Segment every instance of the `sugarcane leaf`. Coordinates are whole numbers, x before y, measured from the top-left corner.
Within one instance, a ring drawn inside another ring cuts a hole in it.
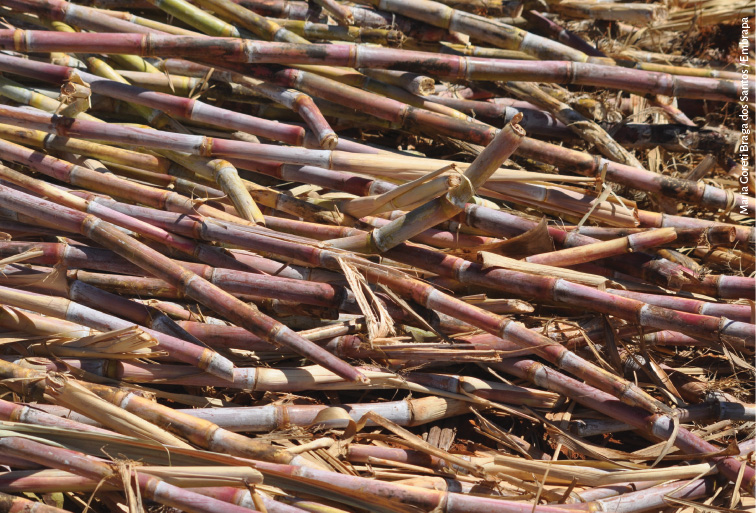
[[[664,501],[671,505],[676,505],[685,506],[688,508],[692,508],[696,511],[700,511],[708,513],[748,513],[752,511],[752,509],[736,509],[704,504],[697,502],[680,498],[665,496]]]

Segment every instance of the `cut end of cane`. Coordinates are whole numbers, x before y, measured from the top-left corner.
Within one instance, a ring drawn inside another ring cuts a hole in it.
[[[517,135],[524,137],[527,134],[523,127],[519,123],[523,120],[523,115],[521,112],[517,112],[510,121],[510,125]]]
[[[420,96],[426,96],[431,95],[435,93],[435,80],[429,77],[417,77],[410,82],[409,86],[410,92]]]
[[[233,382],[235,366],[229,359],[211,350],[206,350],[203,355],[202,361],[199,366],[202,370],[227,381]],[[206,365],[202,365],[203,362]]]
[[[320,148],[326,150],[333,150],[337,147],[339,139],[337,134],[332,133],[324,136],[320,138],[319,144]]]

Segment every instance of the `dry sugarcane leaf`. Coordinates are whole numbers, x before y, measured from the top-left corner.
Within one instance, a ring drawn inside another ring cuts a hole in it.
[[[440,338],[449,342],[451,340],[444,334],[437,330],[413,309],[404,299],[399,296],[388,287],[380,283],[379,286],[390,299],[407,313],[420,324],[420,326],[430,332],[435,334]]]
[[[676,505],[684,506],[693,510],[708,513],[749,513],[753,511],[752,509],[735,509],[703,504],[698,502],[680,498],[665,496],[664,501],[671,506]]]
[[[339,264],[347,280],[360,308],[365,318],[365,322],[367,326],[368,341],[371,342],[377,338],[384,338],[389,335],[396,335],[393,321],[390,315],[370,287],[362,274],[357,270],[355,266],[343,259],[339,258]]]
[[[124,494],[125,492],[127,505],[129,509],[129,513],[144,513],[143,503],[141,499],[141,491],[136,481],[137,480],[136,471],[132,463],[116,460],[116,469],[121,478]]]
[[[546,418],[531,410],[532,414],[543,422],[550,436],[558,443],[563,445],[578,453],[589,455],[596,459],[608,462],[621,467],[633,469],[646,468],[645,466],[639,465],[632,463],[620,463],[620,461],[637,461],[643,459],[634,454],[602,447],[598,446],[587,441],[580,437],[567,432],[561,429]]]
[[[32,259],[40,256],[44,254],[44,250],[32,248],[24,252],[1,259],[0,260],[0,267],[6,265],[19,263],[29,259]]]
[[[47,385],[45,395],[51,402],[64,406],[72,410],[85,415],[115,431],[141,438],[154,440],[170,446],[192,448],[189,444],[159,427],[115,405],[111,404],[64,375],[56,373],[49,373],[46,379]]]
[[[52,294],[56,293],[62,297],[68,296],[68,282],[65,269],[61,266],[56,266],[50,272],[40,270],[24,264],[10,264],[11,267],[24,272],[15,272],[4,277],[11,287],[20,289],[29,288],[33,290],[37,287],[44,287],[45,293]]]
[[[368,420],[390,431],[401,438],[405,444],[412,448],[438,457],[450,464],[464,468],[480,477],[484,477],[486,473],[484,469],[476,464],[458,457],[443,450],[433,446],[395,423],[373,412],[368,412],[358,421],[357,426],[358,431],[364,428]]]
[[[154,338],[137,327],[133,327],[77,338],[41,337],[28,338],[28,342],[32,343],[27,347],[38,354],[62,357],[77,357],[123,359],[152,358],[164,356],[168,353],[158,348],[154,350],[149,349],[158,346],[158,342]],[[35,339],[42,341],[34,344]]]

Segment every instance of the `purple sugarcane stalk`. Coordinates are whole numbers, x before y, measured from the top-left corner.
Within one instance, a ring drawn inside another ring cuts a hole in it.
[[[10,402],[0,399],[0,419],[17,422],[36,425],[53,426],[68,430],[75,430],[106,434],[113,434],[113,432],[102,428],[86,424],[62,417],[51,414],[39,409],[34,408],[28,405],[22,405]]]
[[[193,273],[183,268],[156,251],[124,234],[110,224],[90,215],[85,214],[0,186],[0,194],[9,208],[43,219],[55,215],[63,230],[80,233],[105,246],[157,277],[165,278],[185,294],[274,344],[282,344],[350,380],[362,381],[366,378],[347,363],[299,336],[287,327],[257,311]]]
[[[650,414],[639,409],[619,402],[613,397],[586,384],[565,376],[559,377],[558,373],[535,361],[523,359],[507,359],[500,363],[490,364],[495,368],[530,381],[549,390],[568,396],[580,404],[604,414],[614,419],[622,421],[661,440],[668,440],[674,428],[672,417],[666,415]],[[741,487],[746,490],[751,490],[756,482],[756,474],[753,468],[732,457],[714,456],[711,461],[716,462],[718,468],[723,475],[735,483],[741,467],[745,465],[744,476]],[[687,453],[698,454],[712,454],[718,452],[718,448],[710,444],[681,426],[674,441],[675,446]]]
[[[539,276],[496,268],[485,269],[479,264],[429,249],[404,243],[389,251],[386,255],[393,259],[467,284],[500,290],[526,297],[532,297],[581,307],[615,316],[631,322],[659,329],[678,331],[705,340],[722,341],[731,337],[751,340],[755,335],[753,325],[702,315],[688,313],[655,306],[630,298],[625,298],[589,287],[575,284],[561,279]],[[263,231],[249,227],[234,227],[228,223],[220,224],[210,220],[199,220],[184,216],[170,221],[165,215],[161,226],[167,230],[211,240],[222,241],[251,249],[282,255],[318,266],[337,269],[336,253],[268,237]],[[455,307],[440,311],[474,325],[468,318],[459,317],[460,313]],[[491,333],[501,336],[497,330]],[[369,279],[380,279],[371,275]],[[476,314],[471,314],[471,318],[477,318]],[[465,305],[464,312],[471,305]]]
[[[10,495],[0,492],[0,512],[5,513],[24,513],[28,512],[41,513],[70,513],[70,511],[51,506],[24,498]]]
[[[223,252],[206,244],[199,244],[189,238],[175,235],[125,214],[111,209],[105,205],[96,202],[84,200],[58,189],[51,185],[18,172],[0,164],[0,178],[8,181],[43,197],[47,197],[72,208],[95,215],[118,226],[128,229],[149,239],[168,246],[213,265],[224,267],[239,268],[244,267]],[[0,149],[6,159],[11,160],[15,150],[20,150],[24,155],[23,162],[36,169],[44,167],[53,177],[56,164],[66,164],[37,152],[28,153],[25,148],[0,140]],[[77,169],[87,169],[71,165],[72,174]],[[11,151],[7,153],[8,145],[11,145]]]
[[[0,446],[11,455],[24,458],[50,467],[68,471],[98,481],[103,480],[112,485],[123,486],[123,481],[115,465],[73,450],[65,449],[18,437],[7,437],[0,439]],[[170,485],[161,479],[140,472],[132,471],[131,478],[138,484],[143,496],[170,507],[174,507],[190,513],[216,513],[220,511],[232,513],[249,513],[249,509],[231,504]]]
[[[22,291],[5,287],[0,287],[4,303],[23,308],[27,308],[48,315],[60,318],[104,332],[132,327],[132,323],[65,299],[53,299],[46,295]],[[227,380],[233,376],[233,364],[226,358],[208,348],[196,345],[181,339],[139,326],[145,332],[157,340],[161,349],[177,360],[187,363]]]
[[[302,45],[213,37],[186,37],[169,35],[122,33],[99,33],[95,38],[85,33],[60,33],[39,31],[1,30],[0,35],[0,48],[20,52],[91,52],[107,54],[132,54],[148,57],[183,57],[247,63],[310,64],[359,68],[389,68],[430,74],[443,78],[471,80],[558,82],[622,90],[642,95],[651,94],[721,101],[736,101],[740,92],[739,82],[701,77],[674,76],[669,74],[594,64],[563,61],[525,61],[468,57],[368,46],[340,44],[322,44]],[[752,94],[756,89],[753,84],[748,84]]]
[[[396,185],[382,180],[365,178],[341,171],[336,171],[312,166],[280,165],[276,166],[255,164],[234,159],[235,164],[240,168],[253,170],[282,179],[311,183],[331,189],[339,190],[360,196],[367,196],[384,193],[397,187]],[[610,259],[607,264],[629,275],[635,276],[673,288],[681,285],[679,276],[684,276],[683,267],[663,259],[656,259],[644,254],[632,254]],[[536,227],[538,223],[522,218],[510,213],[472,204],[468,204],[458,218],[470,226],[482,229],[497,236],[510,237]],[[600,240],[585,236],[572,236],[555,226],[548,226],[549,234],[561,245],[572,247],[596,243]],[[289,221],[283,221],[291,225],[295,224]]]

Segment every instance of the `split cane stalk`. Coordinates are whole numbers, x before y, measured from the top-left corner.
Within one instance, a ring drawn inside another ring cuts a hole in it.
[[[364,252],[384,252],[429,228],[456,215],[472,197],[475,193],[516,149],[525,132],[517,125],[521,117],[516,117],[476,159],[461,177],[460,183],[446,194],[427,203],[407,214],[378,229],[372,231],[368,237],[358,235],[353,238],[329,241],[333,247]]]

